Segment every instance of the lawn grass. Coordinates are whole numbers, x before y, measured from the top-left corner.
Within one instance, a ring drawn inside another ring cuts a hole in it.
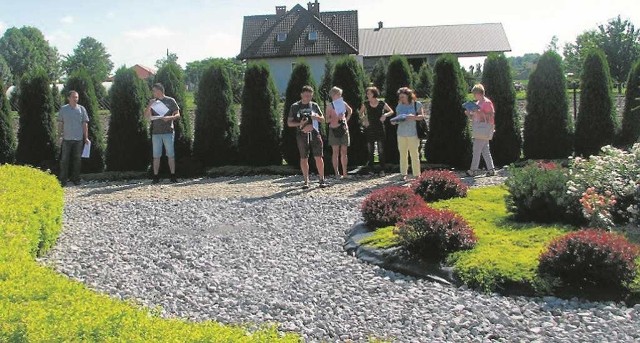
[[[160,309],[147,309],[133,303],[120,301],[90,290],[85,286],[35,262],[35,257],[44,253],[53,246],[62,227],[63,193],[55,177],[30,168],[0,165],[0,315],[0,342],[236,342],[299,342],[300,338],[293,334],[281,335],[273,325],[249,331],[248,327],[224,325],[210,321],[196,323],[181,319],[165,319],[160,317]]]
[[[542,293],[549,292],[548,286],[537,276],[538,260],[539,255],[552,240],[576,228],[571,226],[555,224],[538,224],[520,223],[512,221],[505,205],[505,197],[508,193],[504,186],[487,187],[470,189],[466,198],[458,198],[431,204],[434,208],[451,210],[461,215],[475,231],[479,242],[474,249],[453,254],[447,259],[447,264],[454,266],[458,276],[466,285],[489,292],[499,290],[506,285],[521,285],[529,289]],[[362,240],[361,244],[381,249],[395,247],[399,244],[393,232],[394,227],[385,227],[375,231],[373,235]],[[640,293],[640,260],[638,266],[638,276],[631,287],[632,293]]]

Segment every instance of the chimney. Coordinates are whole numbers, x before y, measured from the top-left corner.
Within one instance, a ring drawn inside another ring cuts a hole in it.
[[[276,6],[276,15],[279,16],[284,16],[282,15],[286,14],[287,8],[286,6]]]
[[[308,11],[315,14],[320,14],[320,9],[318,0],[315,0],[315,2],[309,2],[308,5]]]
[[[384,22],[380,21],[378,23],[378,30],[381,30],[383,27],[383,23]]]

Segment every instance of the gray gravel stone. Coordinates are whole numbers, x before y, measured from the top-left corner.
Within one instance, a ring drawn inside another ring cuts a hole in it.
[[[297,331],[309,342],[367,341],[371,338],[391,339],[400,342],[478,342],[489,341],[512,342],[631,342],[640,340],[640,305],[630,309],[615,303],[599,304],[576,300],[566,301],[552,297],[538,298],[492,296],[397,274],[361,262],[343,252],[344,230],[360,219],[358,207],[362,197],[328,197],[317,192],[284,198],[185,200],[162,200],[156,197],[137,201],[93,201],[89,198],[69,198],[65,210],[65,229],[57,245],[43,262],[95,289],[123,299],[133,299],[149,306],[161,306],[163,315],[199,320],[211,319],[225,323],[277,323],[282,331]]]

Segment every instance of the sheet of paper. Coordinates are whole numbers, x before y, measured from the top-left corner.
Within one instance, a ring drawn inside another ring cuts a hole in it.
[[[161,117],[165,116],[170,110],[163,102],[159,101],[155,101],[151,106],[151,109],[157,114]]]
[[[340,98],[332,102],[335,110],[338,115],[341,115],[346,113],[346,105],[343,99],[344,98]]]
[[[90,140],[88,143],[84,144],[83,152],[81,157],[84,158],[90,158],[91,142]]]

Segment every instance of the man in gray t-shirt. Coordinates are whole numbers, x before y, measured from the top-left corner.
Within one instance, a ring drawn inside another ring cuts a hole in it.
[[[180,109],[175,99],[165,96],[163,84],[156,83],[152,88],[154,97],[149,103],[144,114],[147,119],[151,120],[151,126],[153,154],[153,173],[154,171],[153,183],[159,183],[159,177],[158,175],[163,146],[165,150],[171,174],[171,183],[177,182],[175,171],[174,129],[174,121],[180,117]],[[165,112],[160,114],[158,111]]]
[[[61,134],[61,154],[59,179],[62,185],[66,185],[69,175],[69,165],[72,164],[71,173],[71,181],[78,186],[80,180],[81,158],[84,145],[90,143],[88,137],[88,125],[89,119],[87,111],[83,106],[78,104],[79,98],[79,93],[73,90],[69,92],[68,100],[68,104],[61,107],[58,116],[59,131]]]

